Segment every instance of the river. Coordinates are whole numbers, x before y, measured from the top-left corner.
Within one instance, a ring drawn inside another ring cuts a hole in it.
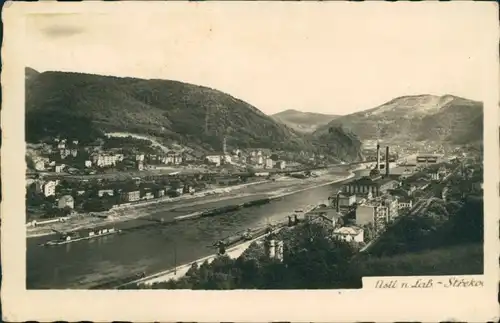
[[[53,236],[33,238],[27,239],[27,289],[84,289],[138,272],[144,272],[148,275],[207,256],[217,251],[212,246],[214,242],[248,228],[283,220],[295,210],[325,200],[340,189],[341,183],[337,183],[304,191],[275,200],[267,204],[241,209],[218,216],[184,221],[168,225],[154,225],[122,234],[75,242],[70,244],[47,247],[38,246],[42,243],[54,238]],[[168,220],[178,216],[216,206],[212,204],[187,207],[173,211],[163,211],[152,215],[153,218]],[[140,219],[121,223],[118,227],[124,229],[144,224],[146,220]]]

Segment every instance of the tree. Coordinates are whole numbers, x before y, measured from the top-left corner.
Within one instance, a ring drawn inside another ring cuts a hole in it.
[[[363,234],[365,242],[369,242],[374,239],[375,235],[374,228],[372,223],[368,223],[363,226],[364,233]]]
[[[249,175],[251,177],[255,176],[256,170],[255,172],[255,168],[251,166],[247,166],[246,169],[246,171]]]
[[[65,206],[62,211],[63,215],[63,216],[67,216],[71,214],[72,210],[71,207],[67,206]]]
[[[172,198],[179,197],[181,195],[177,190],[171,189],[169,190],[168,190],[166,194],[168,194],[166,195]]]

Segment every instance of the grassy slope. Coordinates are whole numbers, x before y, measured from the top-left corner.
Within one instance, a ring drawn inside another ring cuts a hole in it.
[[[402,254],[388,257],[377,257],[363,256],[357,259],[355,264],[363,276],[398,276],[421,275],[452,275],[483,274],[483,245],[479,243],[471,243],[418,252]]]

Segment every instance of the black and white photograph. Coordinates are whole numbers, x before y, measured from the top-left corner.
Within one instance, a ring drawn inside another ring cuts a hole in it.
[[[492,25],[486,10],[479,10],[485,19],[478,18],[469,10],[424,10],[424,6],[396,6],[356,16],[357,9],[349,5],[337,13],[331,3],[322,7],[255,3],[207,4],[168,5],[131,14],[120,10],[45,12],[25,14],[23,65],[25,207],[12,216],[23,222],[26,238],[25,287],[26,291],[63,290],[109,291],[182,290],[214,291],[257,290],[366,290],[365,278],[376,279],[371,289],[413,288],[478,289],[484,285],[487,222],[485,192],[498,184],[498,168],[486,171],[487,137],[498,147],[498,118],[484,106],[499,87],[485,82],[485,52],[493,38],[479,33]],[[411,285],[397,281],[408,276],[415,278]],[[487,187],[485,176],[496,183]]]

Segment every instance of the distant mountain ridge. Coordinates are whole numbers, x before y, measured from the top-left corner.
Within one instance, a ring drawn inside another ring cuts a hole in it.
[[[223,138],[226,137],[228,147],[249,148],[268,148],[294,151],[327,152],[333,149],[338,159],[351,160],[358,157],[361,143],[356,137],[349,138],[354,147],[347,147],[347,143],[341,142],[346,138],[340,129],[338,133],[339,147],[331,144],[328,149],[320,145],[316,146],[315,141],[274,120],[246,102],[212,88],[168,80],[151,80],[66,72],[47,72],[39,73],[31,69],[26,69],[26,141],[36,142],[44,138],[59,136],[84,140],[99,136],[106,132],[127,132],[147,135],[162,139],[174,140],[183,145],[206,151],[221,151]]]
[[[312,133],[321,126],[328,124],[331,121],[339,117],[336,115],[322,114],[318,113],[297,111],[293,109],[289,109],[284,111],[271,115],[272,118],[281,123],[282,123],[295,130],[302,133]]]
[[[482,140],[483,124],[483,103],[451,95],[436,96],[424,94],[420,95],[399,97],[377,107],[337,118],[326,125],[319,128],[313,135],[317,137],[327,133],[330,127],[341,125],[355,133],[361,140],[376,139],[387,141],[425,141],[423,140],[461,144]]]

